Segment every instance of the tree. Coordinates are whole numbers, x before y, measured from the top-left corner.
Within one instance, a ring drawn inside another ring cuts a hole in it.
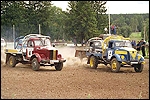
[[[69,7],[72,9],[69,10],[68,19],[69,26],[68,27],[68,32],[71,32],[68,34],[72,37],[78,37],[77,43],[78,42],[80,42],[81,43],[83,39],[86,40],[90,38],[95,36],[99,36],[100,33],[97,31],[100,30],[102,25],[103,25],[104,21],[103,23],[100,23],[100,20],[103,20],[98,18],[103,18],[99,15],[102,14],[107,10],[103,10],[99,9],[106,3],[101,4],[102,3],[102,2],[83,1],[70,1],[69,3]],[[100,7],[100,3],[101,5]],[[104,28],[103,29],[104,31]]]
[[[130,26],[131,26],[133,32],[137,32],[137,28],[138,22],[136,17],[132,17],[134,18],[131,18],[130,22]]]
[[[48,30],[49,34],[53,40],[56,39],[57,40],[61,40],[66,39],[65,28],[66,15],[64,11],[62,11],[62,9],[55,6],[52,7],[48,10],[50,11],[49,15],[50,15],[48,19],[48,26],[49,32]]]
[[[105,4],[106,6],[107,1],[88,1],[91,2],[92,8],[93,8],[95,13],[96,13],[97,27],[99,32],[100,33],[96,35],[100,35],[99,34],[105,33],[104,30],[104,28],[109,27],[109,23],[108,16],[106,13],[107,10]]]
[[[9,36],[12,36],[12,27],[13,25],[18,26],[19,26],[19,23],[23,23],[24,22],[23,18],[25,17],[23,16],[25,12],[24,7],[24,2],[22,1],[1,1],[2,5],[1,3],[1,11],[2,9],[1,14],[1,34],[6,36],[4,37],[7,38],[10,40],[12,40],[12,37]],[[17,29],[16,33],[19,31],[17,27],[16,26],[16,31]]]
[[[2,34],[6,34],[5,33],[9,34],[10,32],[7,32],[8,29],[6,28],[9,28],[9,30],[12,30],[12,26],[15,25],[15,30],[16,36],[25,35],[31,33],[38,33],[38,25],[41,24],[41,28],[42,27],[46,29],[45,27],[47,26],[47,20],[49,16],[48,9],[51,5],[51,2],[49,1],[28,1],[30,2],[24,1],[1,1],[2,5],[1,6],[1,20],[2,24],[1,29]],[[47,31],[45,30],[44,30],[45,32]],[[7,35],[9,36],[11,35]],[[11,33],[12,35],[12,32]]]
[[[142,36],[147,42],[149,39],[149,18],[146,18],[145,21],[143,21],[142,27],[143,25],[141,36],[142,34]]]

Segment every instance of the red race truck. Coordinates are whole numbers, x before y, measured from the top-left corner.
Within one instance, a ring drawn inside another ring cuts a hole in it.
[[[10,66],[11,67],[15,67],[17,63],[27,64],[31,64],[32,68],[34,71],[38,71],[41,65],[42,66],[55,66],[55,68],[57,71],[61,71],[63,67],[63,64],[66,60],[61,56],[63,55],[59,54],[58,49],[55,48],[55,46],[52,46],[49,36],[46,36],[38,34],[30,34],[18,40],[18,42],[14,49],[5,49],[6,59],[6,65]]]

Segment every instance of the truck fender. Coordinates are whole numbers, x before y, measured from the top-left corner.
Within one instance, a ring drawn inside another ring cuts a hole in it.
[[[137,58],[139,55],[141,57],[139,61],[142,62],[144,61],[144,58],[141,54],[137,54]]]
[[[144,61],[144,57],[141,57],[140,62],[143,62]]]
[[[41,61],[41,57],[38,53],[34,53],[31,58],[32,58],[36,57],[39,63]]]
[[[116,61],[122,62],[121,57],[120,59],[120,55],[116,54],[113,54],[111,58],[111,59],[116,58],[118,60]]]

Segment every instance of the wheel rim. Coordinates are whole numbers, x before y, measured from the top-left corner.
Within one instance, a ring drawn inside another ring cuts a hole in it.
[[[93,67],[94,63],[93,62],[93,58],[91,58],[90,61],[90,66]]]
[[[33,68],[34,67],[37,65],[35,61],[32,63]]]
[[[112,64],[112,69],[116,69],[117,67],[116,61],[113,61]]]
[[[11,57],[9,63],[11,66],[13,63],[13,61]]]
[[[140,70],[140,67],[135,67],[135,70],[138,71]]]

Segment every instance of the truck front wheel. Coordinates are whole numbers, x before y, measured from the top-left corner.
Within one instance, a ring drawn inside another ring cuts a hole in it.
[[[115,73],[119,72],[121,66],[119,62],[118,62],[116,58],[113,58],[111,61],[111,71],[113,72],[117,72]]]
[[[34,58],[32,61],[31,67],[32,65],[32,70],[37,71],[39,70],[40,66],[39,62],[38,62],[37,58]]]
[[[92,56],[90,58],[90,67],[96,69],[98,65],[98,62],[96,57]]]
[[[134,65],[134,70],[137,72],[142,72],[143,68],[144,65],[142,64],[137,64],[139,65]]]
[[[62,62],[60,63],[55,64],[55,68],[57,71],[61,71],[63,67],[63,63]]]
[[[17,63],[15,56],[10,56],[9,61],[8,59],[7,65],[10,67],[15,67]]]

